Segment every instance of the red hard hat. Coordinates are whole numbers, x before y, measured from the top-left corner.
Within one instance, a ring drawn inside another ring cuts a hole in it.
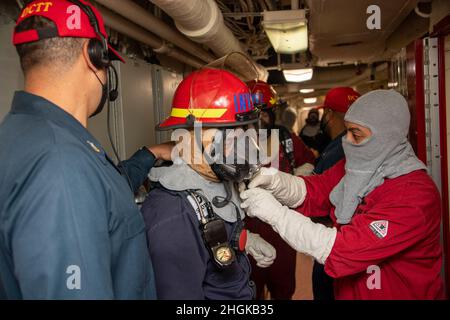
[[[184,79],[178,87],[175,93],[172,106],[171,115],[163,122],[158,127],[159,130],[164,130],[180,128],[192,128],[195,122],[200,123],[205,127],[228,127],[239,126],[257,122],[259,115],[258,109],[254,107],[252,96],[246,84],[230,72],[220,69],[205,68],[194,72]]]
[[[350,107],[361,95],[350,87],[339,87],[330,90],[327,94],[325,100],[324,105],[318,108],[327,108],[333,110],[337,112],[346,113]]]
[[[89,15],[83,10],[83,6],[93,14],[92,18],[98,22],[99,33],[107,40],[108,36],[105,28],[103,19],[100,13],[92,4],[85,0],[69,1],[71,0],[51,0],[47,1],[37,0],[30,3],[24,7],[17,21],[16,27],[27,19],[34,16],[40,16],[50,20],[55,24],[55,28],[30,30],[19,32],[14,31],[13,38],[13,44],[16,46],[21,44],[34,42],[45,39],[60,37],[71,37],[103,40],[91,24]],[[123,58],[108,44],[109,52],[111,60],[119,60],[124,62]]]
[[[260,80],[256,81],[252,81],[247,83],[248,86],[252,94],[253,99],[255,103],[261,110],[270,109],[276,107],[278,104],[277,94],[273,87],[266,83]]]

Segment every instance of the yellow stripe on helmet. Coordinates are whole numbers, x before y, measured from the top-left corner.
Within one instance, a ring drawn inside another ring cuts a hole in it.
[[[218,109],[220,108],[214,109],[189,109],[173,108],[171,114],[172,117],[181,118],[185,118],[189,116],[190,115],[192,115],[197,118],[219,118],[223,116],[227,111],[227,109]]]

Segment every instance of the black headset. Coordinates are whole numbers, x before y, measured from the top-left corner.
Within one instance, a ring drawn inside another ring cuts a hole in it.
[[[90,7],[78,0],[67,0],[76,5],[85,12],[88,17],[90,23],[98,37],[96,38],[89,39],[88,48],[88,53],[92,64],[98,69],[107,69],[108,80],[107,84],[109,93],[108,96],[108,112],[107,119],[108,135],[113,151],[119,162],[120,162],[120,158],[112,138],[110,123],[110,103],[116,101],[119,95],[118,88],[119,81],[117,72],[109,57],[108,43],[106,37],[100,32],[99,22],[91,7]],[[128,184],[131,190],[133,190],[131,180],[127,172],[120,167],[116,167],[127,179]],[[111,72],[114,76],[114,87],[110,90],[111,82]]]
[[[100,32],[99,22],[95,14],[91,8],[78,0],[67,0],[72,3],[73,3],[79,7],[88,17],[90,23],[98,37],[90,39],[88,45],[88,53],[92,64],[98,69],[107,69],[108,77],[110,77],[111,72],[108,71],[111,69],[115,79],[114,84],[114,88],[109,91],[109,100],[112,102],[118,99],[118,74],[109,57],[108,43],[106,37]],[[112,83],[109,80],[108,83]]]

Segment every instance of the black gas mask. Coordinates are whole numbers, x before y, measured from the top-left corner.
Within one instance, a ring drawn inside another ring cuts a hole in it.
[[[244,130],[240,128],[232,128],[230,129],[221,129],[217,131],[210,149],[206,154],[207,160],[211,168],[220,180],[225,181],[230,181],[239,183],[252,178],[258,172],[261,167],[259,159],[259,148],[257,144],[257,134],[255,129]]]
[[[306,119],[306,123],[313,126],[317,125],[319,122],[319,115],[317,111],[313,112],[311,112],[308,114],[308,118]]]

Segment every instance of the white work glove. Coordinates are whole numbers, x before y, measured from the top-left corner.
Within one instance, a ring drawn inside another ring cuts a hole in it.
[[[312,175],[313,171],[315,167],[311,164],[309,163],[305,163],[305,164],[294,169],[294,175],[297,176],[308,176]]]
[[[241,205],[249,217],[256,217],[272,226],[275,231],[293,248],[298,251],[311,256],[316,259],[319,263],[324,264],[330,253],[335,242],[337,231],[335,228],[328,228],[321,224],[312,223],[311,219],[280,204],[271,193],[262,189],[256,188],[242,192],[241,197],[244,201]]]
[[[281,203],[291,208],[297,208],[304,202],[307,192],[305,182],[301,177],[297,177],[293,175],[282,172],[274,168],[262,168],[259,172],[252,180],[249,184],[248,189],[261,188],[266,190],[273,194],[274,197]]]
[[[245,247],[245,251],[254,258],[257,263],[257,266],[261,268],[266,268],[272,265],[276,257],[276,249],[259,235],[247,231],[247,242]]]

